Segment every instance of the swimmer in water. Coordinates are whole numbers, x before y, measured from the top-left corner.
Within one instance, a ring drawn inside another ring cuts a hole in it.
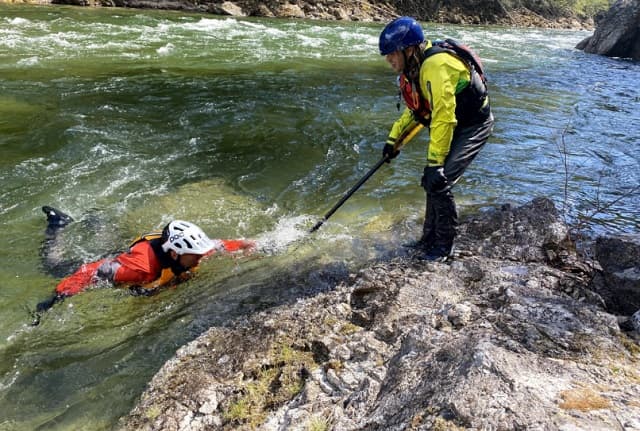
[[[148,295],[158,291],[161,286],[173,285],[190,278],[203,257],[218,253],[230,253],[241,251],[246,255],[255,251],[256,245],[254,241],[241,239],[233,240],[211,239],[195,224],[180,220],[173,220],[160,232],[142,235],[132,242],[126,251],[114,257],[108,257],[89,263],[82,264],[77,270],[60,281],[51,297],[39,303],[36,308],[36,314],[46,311],[56,303],[81,292],[99,282],[107,282],[116,287],[128,288],[135,294]],[[68,267],[68,263],[56,261],[53,257],[58,233],[73,221],[72,217],[50,206],[45,206],[41,208],[47,217],[47,225],[42,251],[44,267],[56,277]]]

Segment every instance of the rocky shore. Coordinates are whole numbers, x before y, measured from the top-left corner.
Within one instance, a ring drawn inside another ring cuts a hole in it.
[[[594,29],[593,16],[577,15],[567,9],[558,8],[557,3],[544,0],[455,0],[444,2],[433,0],[390,0],[386,1],[364,0],[160,0],[0,0],[9,3],[64,4],[98,7],[117,7],[177,10],[233,16],[246,16],[332,20],[362,21],[369,22],[386,22],[398,16],[405,15],[413,16],[421,21],[458,24],[484,24],[529,27],[584,29]]]
[[[222,327],[214,327],[180,350],[154,377],[138,404],[120,424],[121,430],[446,430],[479,429],[640,430],[640,352],[638,331],[640,324],[629,316],[640,307],[640,236],[600,239],[596,245],[596,260],[580,258],[572,247],[568,232],[552,202],[541,198],[519,208],[507,206],[466,219],[462,224],[459,247],[452,264],[426,263],[408,253],[367,267],[327,291],[235,319]]]

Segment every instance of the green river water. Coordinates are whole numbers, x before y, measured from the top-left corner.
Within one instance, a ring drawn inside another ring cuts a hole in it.
[[[425,197],[419,183],[425,156],[425,135],[414,140],[392,164],[384,166],[313,236],[305,233],[377,161],[389,127],[398,114],[395,76],[376,50],[381,24],[238,18],[138,10],[0,5],[0,222],[4,233],[0,255],[0,430],[109,430],[130,410],[152,376],[178,348],[215,324],[328,288],[368,261],[392,257],[402,243],[419,235]],[[571,221],[607,203],[590,224],[590,233],[638,232],[640,215],[638,141],[640,129],[640,64],[590,55],[572,49],[588,32],[490,27],[427,25],[428,38],[453,37],[466,41],[480,53],[488,70],[496,124],[494,135],[454,191],[462,214],[505,202],[524,203],[539,195],[551,196]],[[159,228],[174,217],[196,222],[214,238],[257,238],[262,252],[254,259],[217,258],[205,261],[197,278],[153,297],[135,297],[117,289],[94,289],[56,306],[33,328],[28,310],[51,293],[58,279],[42,270],[39,253],[46,225],[41,205],[54,205],[78,220],[65,230],[59,250],[62,257],[88,261],[122,248],[139,233]]]

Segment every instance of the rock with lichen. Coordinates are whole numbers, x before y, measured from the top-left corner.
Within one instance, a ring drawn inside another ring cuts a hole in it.
[[[214,327],[178,351],[153,379],[137,405],[121,424],[122,430],[327,430],[598,429],[640,429],[640,348],[631,334],[620,329],[619,319],[608,311],[602,297],[593,290],[592,279],[601,270],[597,264],[578,257],[552,203],[543,198],[518,208],[506,206],[468,219],[461,226],[460,247],[452,264],[423,262],[408,255],[369,265],[328,290],[284,306],[278,306],[237,318],[224,327]]]

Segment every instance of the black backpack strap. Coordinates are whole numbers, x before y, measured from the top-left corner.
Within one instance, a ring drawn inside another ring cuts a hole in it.
[[[433,45],[424,52],[424,59],[436,54],[445,52],[446,53],[452,54],[458,57],[458,56],[455,51],[448,49],[434,43]]]

